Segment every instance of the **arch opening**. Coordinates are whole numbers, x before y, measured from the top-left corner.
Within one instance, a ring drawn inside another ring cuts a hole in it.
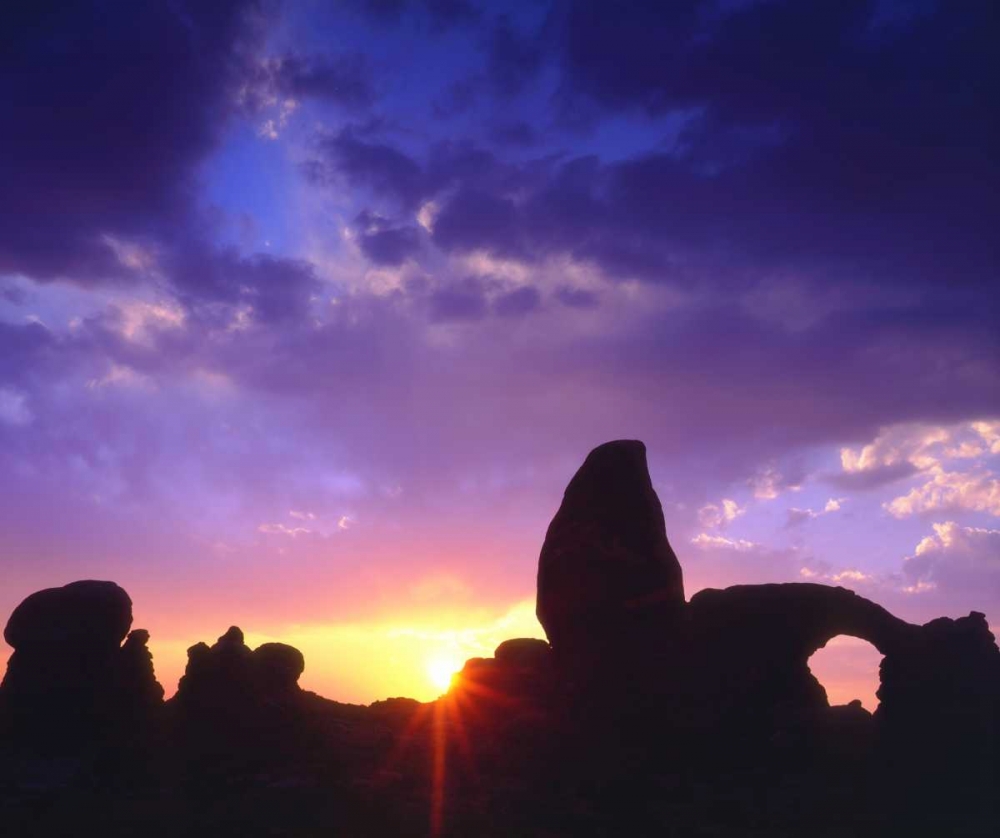
[[[876,693],[880,684],[879,668],[884,655],[868,641],[848,635],[837,635],[810,656],[808,665],[813,675],[825,689],[830,706],[847,704],[854,699],[859,699],[866,710],[874,712],[879,703]]]

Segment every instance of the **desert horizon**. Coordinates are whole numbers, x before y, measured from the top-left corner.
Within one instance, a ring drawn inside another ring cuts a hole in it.
[[[0,615],[10,630],[0,653],[0,831],[51,838],[88,819],[110,835],[472,835],[497,838],[640,835],[841,836],[995,833],[1000,603],[1000,141],[996,0],[130,0],[10,0],[0,26]]]

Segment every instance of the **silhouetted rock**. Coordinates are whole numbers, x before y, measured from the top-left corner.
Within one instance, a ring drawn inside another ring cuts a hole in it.
[[[666,630],[684,605],[682,569],[666,537],[663,513],[648,473],[645,445],[638,441],[614,441],[594,449],[568,485],[561,506],[549,526],[539,559],[536,613],[556,654],[565,661],[582,661],[617,655],[624,645],[635,644]]]
[[[825,692],[808,667],[809,657],[836,636],[847,635],[865,639],[885,654],[897,648],[918,630],[877,605],[844,588],[805,583],[734,586],[723,590],[705,589],[694,596],[689,604],[684,655],[690,666],[685,670],[684,687],[705,725],[725,724],[766,733],[789,718],[800,717],[829,706]]]
[[[126,592],[113,582],[85,580],[36,592],[25,599],[11,615],[4,631],[4,640],[16,650],[31,651],[38,649],[71,648],[87,651],[95,649],[118,648],[128,632],[132,621],[132,603]]]
[[[137,725],[145,724],[161,703],[163,692],[154,675],[151,656],[146,649],[148,632],[135,631],[121,647],[132,620],[132,603],[126,592],[114,583],[87,580],[37,592],[25,599],[11,615],[3,636],[14,649],[0,691],[0,707],[13,737],[44,747],[72,748],[86,741],[98,741],[118,734],[129,735]]]
[[[456,677],[452,688],[457,691],[469,693],[471,700],[491,705],[500,706],[508,710],[513,707],[539,703],[550,694],[554,684],[555,673],[553,667],[551,647],[543,640],[532,638],[519,638],[505,641],[498,646],[492,658],[473,658],[468,660]]]
[[[251,661],[257,690],[269,700],[279,700],[290,695],[294,695],[298,690],[298,680],[305,668],[304,656],[297,648],[281,643],[274,642],[263,644],[252,652]]]
[[[985,759],[994,759],[1000,742],[1000,654],[983,614],[975,612],[960,619],[938,618],[920,627],[907,642],[887,653],[880,666],[879,707],[875,715],[889,747],[901,755],[917,749],[924,754],[943,758],[956,751],[977,752]],[[982,767],[965,765],[964,771],[980,772]]]
[[[233,625],[210,647],[201,642],[188,649],[188,665],[179,683],[177,695],[171,701],[185,717],[210,723],[219,735],[246,725],[259,723],[263,714],[272,713],[279,707],[289,707],[300,699],[302,694],[297,682],[305,667],[304,657],[298,649],[282,643],[266,643],[252,651],[245,644],[243,632]]]
[[[550,664],[551,652],[551,646],[544,640],[533,638],[520,638],[503,641],[495,650],[494,657],[499,664],[512,668],[535,671],[541,671]]]
[[[120,674],[123,690],[134,705],[136,712],[141,712],[143,707],[158,705],[163,700],[164,690],[155,677],[152,656],[148,648],[149,632],[142,629],[136,629],[129,633],[121,649],[120,660]]]
[[[144,630],[130,632],[131,602],[112,582],[84,582],[32,595],[12,614],[5,636],[15,647],[0,693],[5,728],[33,746],[53,735],[63,750],[46,755],[0,746],[0,821],[7,835],[71,835],[96,811],[115,824],[100,834],[147,835],[526,835],[1000,835],[996,799],[1000,714],[1000,653],[982,613],[913,626],[849,590],[814,584],[743,585],[699,592],[687,603],[640,442],[614,442],[594,450],[571,482],[541,550],[537,613],[553,643],[525,637],[502,642],[491,657],[469,659],[445,696],[432,703],[392,698],[367,707],[339,704],[299,688],[304,656],[290,645],[267,642],[251,652],[240,629],[233,626],[212,645],[192,645],[176,697],[165,705],[162,737],[141,736],[161,698]],[[882,653],[880,707],[871,715],[857,701],[833,708],[807,665],[812,653],[840,634],[866,639]],[[65,751],[65,743],[84,734],[103,743],[93,759]]]

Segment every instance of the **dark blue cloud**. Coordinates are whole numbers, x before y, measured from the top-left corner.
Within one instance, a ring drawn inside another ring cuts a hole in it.
[[[587,290],[564,286],[557,289],[555,293],[556,299],[562,304],[572,308],[586,309],[596,307],[599,303],[597,295]]]
[[[443,29],[475,23],[481,18],[481,11],[476,3],[466,0],[350,0],[349,5],[373,22],[385,25],[398,25],[407,13],[413,13],[427,22],[435,29]]]
[[[377,194],[394,198],[407,207],[414,207],[427,193],[426,179],[421,166],[408,155],[385,143],[366,141],[349,127],[334,135],[320,138],[320,156],[306,162],[305,173],[315,183],[323,184],[335,182],[337,176],[342,175],[351,185],[368,187]]]
[[[516,317],[524,315],[538,308],[541,301],[540,293],[534,288],[529,286],[525,286],[498,296],[493,303],[493,311],[498,315],[506,317]]]
[[[483,283],[473,278],[468,278],[439,288],[431,292],[428,298],[430,319],[434,322],[471,321],[483,319],[488,313],[488,303]]]
[[[81,283],[125,273],[103,238],[107,234],[136,238],[161,236],[185,220],[190,209],[194,167],[215,144],[228,109],[228,96],[241,72],[245,53],[235,47],[253,40],[256,3],[240,0],[213,2],[133,2],[108,8],[84,3],[26,3],[6,11],[0,39],[0,93],[6,123],[17,128],[0,134],[0,177],[5,219],[0,229],[0,272],[22,273],[41,280],[67,276]]]
[[[375,96],[369,63],[365,56],[357,54],[343,55],[303,55],[293,54],[265,60],[249,70],[241,92],[246,105],[252,109],[261,107],[270,99],[279,96],[298,100],[309,98],[328,101],[350,108],[362,108],[373,103]]]
[[[388,219],[368,211],[362,211],[354,222],[358,233],[359,246],[366,257],[375,264],[385,266],[398,266],[417,253],[421,247],[420,231],[414,226],[393,226]]]
[[[543,45],[533,34],[520,31],[508,16],[501,16],[493,23],[488,40],[487,76],[493,88],[500,96],[509,97],[520,93],[537,75],[542,66],[544,56]]]

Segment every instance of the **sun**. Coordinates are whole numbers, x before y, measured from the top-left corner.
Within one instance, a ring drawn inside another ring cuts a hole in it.
[[[443,692],[447,691],[451,685],[453,676],[460,670],[462,665],[456,658],[445,655],[437,655],[428,659],[426,663],[426,673],[429,680],[435,687]]]

